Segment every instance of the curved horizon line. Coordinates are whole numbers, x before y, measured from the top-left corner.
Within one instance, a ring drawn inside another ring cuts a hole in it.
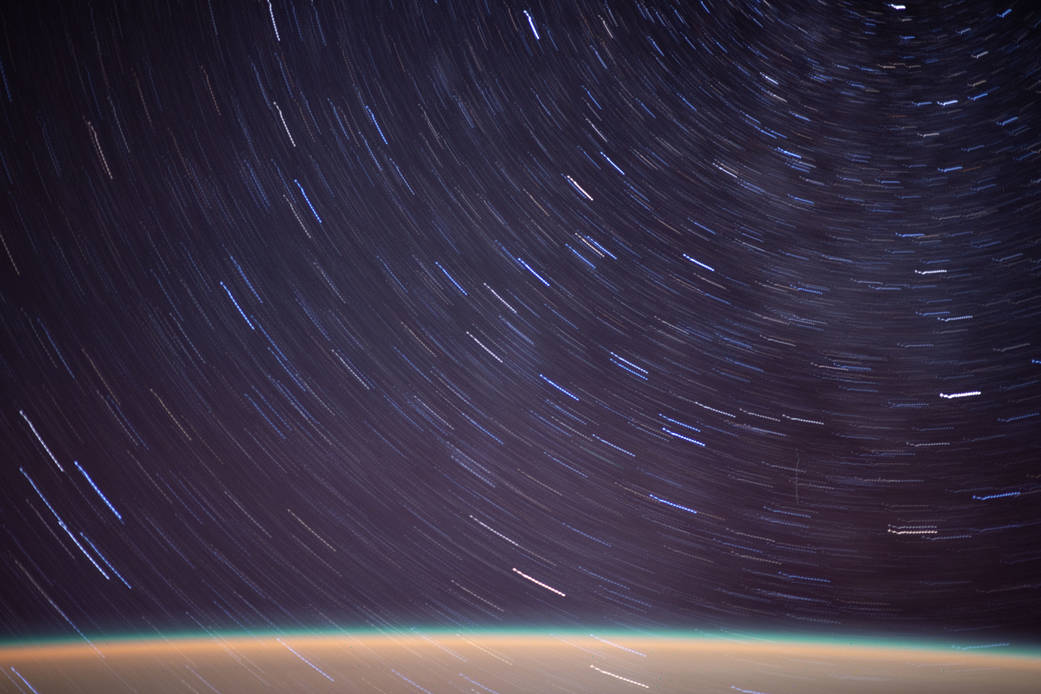
[[[922,637],[842,634],[820,635],[772,631],[712,631],[678,628],[641,629],[616,627],[601,628],[591,625],[587,627],[483,627],[465,628],[438,626],[403,628],[308,628],[247,630],[179,630],[168,633],[101,633],[94,635],[29,638],[20,640],[0,640],[0,654],[35,652],[42,657],[96,653],[103,649],[127,652],[183,648],[195,649],[217,643],[242,647],[269,647],[284,639],[315,644],[331,644],[346,640],[364,640],[370,645],[401,645],[401,641],[429,642],[433,639],[487,639],[518,642],[563,638],[580,638],[607,643],[606,639],[623,639],[631,643],[698,646],[709,649],[723,646],[754,650],[816,647],[831,650],[856,650],[875,653],[913,650],[917,652],[980,657],[1012,657],[1041,663],[1041,644],[1002,642],[961,644]]]

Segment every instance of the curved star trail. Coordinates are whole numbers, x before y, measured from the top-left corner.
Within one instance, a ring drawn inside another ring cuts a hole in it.
[[[913,631],[994,641],[1008,634],[1038,637],[1041,552],[1038,469],[1041,417],[1041,312],[1038,99],[1041,15],[1030,4],[837,2],[323,3],[109,3],[4,9],[2,16],[0,317],[2,582],[0,623],[4,637],[174,629],[520,625],[531,624]]]

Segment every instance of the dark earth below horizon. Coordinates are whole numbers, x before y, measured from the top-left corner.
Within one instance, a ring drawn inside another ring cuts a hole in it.
[[[1041,658],[974,652],[846,643],[831,644],[773,640],[747,640],[565,633],[517,634],[488,633],[309,636],[304,634],[263,637],[234,636],[187,639],[148,639],[0,648],[0,658],[11,664],[2,691],[22,692],[24,686],[40,692],[183,691],[253,692],[266,690],[284,692],[495,692],[675,692],[769,694],[855,693],[990,692],[996,694],[1036,692],[1041,672]]]

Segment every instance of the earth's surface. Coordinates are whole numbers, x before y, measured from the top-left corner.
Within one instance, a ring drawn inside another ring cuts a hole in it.
[[[309,634],[130,639],[72,643],[17,644],[0,647],[0,661],[6,676],[0,679],[0,690],[14,692],[218,692],[228,694],[239,692],[475,692],[505,694],[512,692],[713,692],[769,694],[805,694],[815,692],[947,692],[1041,692],[1041,657],[980,650],[902,646],[860,642],[805,642],[775,639],[692,638],[673,636],[525,633],[438,633],[397,635],[355,634]]]

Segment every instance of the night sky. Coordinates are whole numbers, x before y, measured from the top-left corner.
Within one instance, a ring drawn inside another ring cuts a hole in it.
[[[225,629],[556,625],[922,634],[959,643],[1041,637],[1041,165],[1041,13],[1029,2],[581,2],[262,2],[7,3],[0,16],[0,446],[0,637]]]

